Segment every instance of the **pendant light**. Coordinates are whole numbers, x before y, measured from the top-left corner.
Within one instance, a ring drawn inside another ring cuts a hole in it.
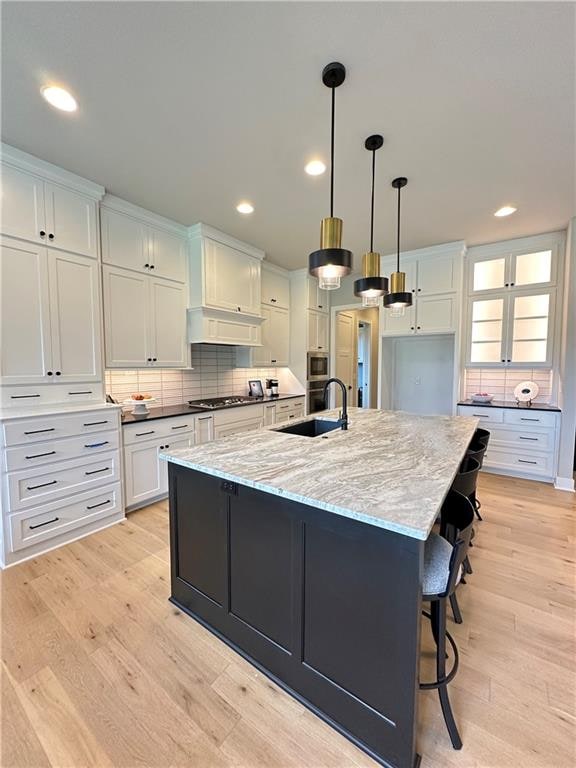
[[[375,168],[376,151],[382,147],[384,141],[382,135],[372,135],[365,140],[365,148],[372,152],[372,176],[371,199],[370,230],[370,250],[363,255],[363,277],[354,282],[354,294],[362,298],[362,307],[378,306],[382,297],[388,293],[388,279],[380,275],[380,254],[374,251],[373,243],[374,227]]]
[[[391,315],[400,316],[404,314],[405,308],[412,305],[412,294],[406,291],[405,283],[406,279],[405,273],[400,271],[400,190],[407,185],[408,181],[406,177],[398,177],[392,181],[392,187],[398,190],[397,217],[397,271],[392,273],[390,279],[391,292],[384,297],[384,306],[391,311]]]
[[[332,98],[331,121],[330,197],[330,216],[322,220],[321,226],[320,249],[311,253],[309,257],[309,273],[319,279],[319,287],[324,290],[332,290],[340,287],[340,279],[352,271],[352,255],[351,251],[341,248],[342,228],[342,220],[333,216],[334,191],[334,151],[335,117],[335,89],[344,82],[346,73],[345,67],[340,63],[334,62],[327,65],[322,72],[322,80],[325,86],[331,89]]]

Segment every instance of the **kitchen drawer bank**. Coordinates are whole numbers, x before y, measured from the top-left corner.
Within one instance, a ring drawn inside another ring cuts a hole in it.
[[[70,408],[64,412],[60,406],[55,413],[43,408],[20,413],[4,412],[0,415],[0,460],[2,475],[1,515],[2,519],[1,542],[2,567],[7,566],[38,555],[122,520],[124,515],[121,485],[120,437],[120,413],[117,406]]]

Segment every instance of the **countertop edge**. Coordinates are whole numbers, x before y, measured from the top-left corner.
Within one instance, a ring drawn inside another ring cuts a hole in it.
[[[504,401],[495,401],[487,403],[474,402],[470,400],[462,400],[457,403],[458,406],[472,407],[497,408],[522,411],[531,411],[554,412],[561,413],[561,409],[557,406],[545,403],[533,403],[531,406]]]

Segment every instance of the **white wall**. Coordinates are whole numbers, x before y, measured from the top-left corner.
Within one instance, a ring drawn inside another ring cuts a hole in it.
[[[562,410],[558,474],[556,481],[556,487],[566,490],[574,490],[573,466],[576,428],[576,217],[570,221],[567,234],[566,255],[564,278],[564,287],[562,348],[559,379],[560,391],[560,406]]]

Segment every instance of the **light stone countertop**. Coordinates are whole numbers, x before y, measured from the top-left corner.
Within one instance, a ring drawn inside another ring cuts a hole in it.
[[[420,416],[398,411],[349,408],[349,429],[329,432],[326,437],[307,437],[276,432],[287,423],[252,432],[244,433],[187,449],[180,449],[160,454],[160,458],[189,468],[415,538],[425,540],[428,536],[478,423],[478,419],[460,416]],[[336,419],[338,411],[323,411],[320,417]]]

